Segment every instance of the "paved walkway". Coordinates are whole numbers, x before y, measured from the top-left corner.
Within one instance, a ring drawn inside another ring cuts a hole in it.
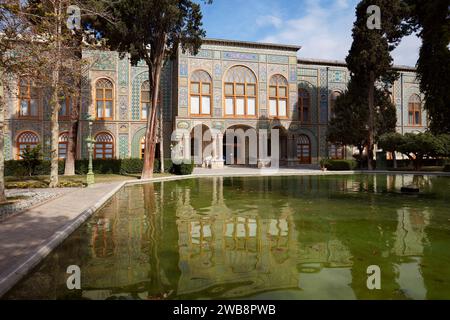
[[[25,275],[66,238],[94,212],[100,208],[103,204],[123,186],[123,181],[105,184],[97,184],[91,187],[76,190],[51,201],[27,210],[0,223],[0,297]]]

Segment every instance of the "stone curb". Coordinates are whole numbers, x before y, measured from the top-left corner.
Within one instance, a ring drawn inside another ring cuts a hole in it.
[[[362,174],[409,174],[450,176],[450,173],[438,172],[412,172],[402,171],[398,172],[386,171],[374,171],[370,172],[364,171],[324,171],[315,171],[311,170],[311,172],[307,171],[299,172],[272,172],[268,171],[257,174],[253,172],[249,173],[214,173],[194,174],[182,176],[172,176],[148,179],[144,180],[127,180],[120,183],[112,190],[89,208],[85,210],[60,230],[56,231],[54,235],[47,241],[41,245],[40,249],[28,257],[23,263],[16,267],[4,278],[0,280],[0,298],[26,275],[68,237],[93,214],[98,210],[113,196],[121,189],[126,186],[139,185],[154,182],[173,181],[197,178],[218,177],[242,177],[281,176],[318,176]]]

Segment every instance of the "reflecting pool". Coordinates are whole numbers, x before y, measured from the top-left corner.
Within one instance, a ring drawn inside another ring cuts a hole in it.
[[[4,297],[10,299],[277,299],[450,299],[450,177],[395,175],[352,175],[348,176],[324,176],[217,178],[191,179],[127,187],[118,192],[107,204],[72,235],[28,276]],[[81,269],[81,290],[68,290],[66,268],[77,264]],[[367,267],[377,265],[381,270],[381,290],[368,290],[367,285]],[[413,183],[420,185],[422,192],[418,195],[404,195],[399,192],[401,187]]]

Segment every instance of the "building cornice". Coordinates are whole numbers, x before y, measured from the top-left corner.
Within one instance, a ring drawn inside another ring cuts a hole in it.
[[[298,59],[298,64],[309,65],[321,65],[326,66],[347,67],[347,65],[345,61],[333,60],[313,59],[309,59],[303,58],[302,59]],[[394,70],[399,71],[415,72],[417,71],[415,67],[400,65],[394,65],[393,68]]]
[[[210,45],[220,45],[238,47],[242,47],[260,49],[264,49],[281,50],[285,51],[296,52],[300,50],[302,46],[288,45],[269,43],[263,43],[259,42],[243,41],[231,40],[221,39],[205,38],[203,40],[203,44]]]

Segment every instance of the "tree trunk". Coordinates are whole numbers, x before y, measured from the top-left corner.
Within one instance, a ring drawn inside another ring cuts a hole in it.
[[[152,109],[150,115],[147,120],[147,124],[145,136],[144,162],[143,166],[143,170],[141,175],[141,179],[147,179],[152,178],[153,174],[155,154],[156,144],[157,123],[158,119],[157,117],[158,99],[161,69],[162,69],[162,58],[163,54],[160,56],[155,58],[152,67],[149,67],[149,76],[151,84],[150,88],[152,97]]]
[[[160,127],[159,139],[160,155],[160,169],[161,173],[164,173],[165,170],[164,165],[164,138],[163,113],[163,109],[160,105],[160,115],[159,119]]]
[[[393,164],[393,168],[396,169],[397,169],[397,165],[396,152],[394,151],[392,152]]]
[[[71,176],[75,175],[75,165],[77,148],[78,136],[79,120],[79,116],[81,112],[82,84],[81,78],[82,78],[82,36],[81,32],[77,31],[75,36],[76,38],[76,46],[77,50],[76,55],[80,64],[79,69],[79,73],[76,77],[77,81],[76,80],[77,93],[75,99],[75,103],[72,107],[70,115],[71,125],[69,131],[69,137],[66,158],[64,176]]]
[[[50,181],[49,188],[57,188],[59,181],[58,173],[59,159],[59,127],[58,116],[59,110],[58,91],[58,85],[55,86],[52,101],[51,126],[51,162]]]
[[[6,107],[5,109],[5,104],[3,96],[0,95],[0,203],[2,203],[6,201],[5,187],[4,178],[4,145],[4,118],[5,118],[4,114]]]
[[[69,129],[69,138],[68,142],[67,153],[65,161],[65,168],[64,175],[67,176],[74,176],[75,174],[75,166],[76,156],[77,144],[78,130],[79,124],[78,119],[71,119],[71,125]]]
[[[364,146],[362,145],[358,145],[358,148],[357,146],[359,153],[359,159],[358,163],[359,165],[359,169],[363,169],[363,156]]]
[[[61,51],[62,49],[62,41],[61,37],[62,33],[62,24],[61,20],[62,14],[62,5],[60,2],[59,5],[55,10],[55,15],[57,18],[55,34],[56,42],[56,62],[52,74],[52,85],[51,114],[51,160],[50,181],[49,188],[57,188],[59,181],[58,173],[59,159],[59,119],[60,102],[59,98],[60,82],[60,74],[62,59]]]
[[[374,170],[373,162],[374,140],[374,102],[375,80],[375,76],[373,71],[370,71],[369,89],[368,100],[369,115],[368,120],[368,142],[367,149],[368,155],[367,153],[368,161],[368,170]]]

